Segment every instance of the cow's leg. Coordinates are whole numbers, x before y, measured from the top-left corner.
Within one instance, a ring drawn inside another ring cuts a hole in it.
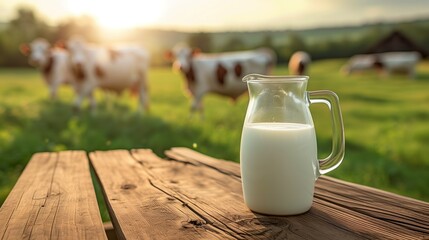
[[[149,100],[148,93],[144,90],[140,90],[139,97],[139,111],[142,112],[149,112]]]
[[[201,94],[196,94],[193,98],[191,106],[191,116],[192,116],[197,112],[199,113],[201,120],[203,117],[203,107],[202,100],[205,93],[199,93]]]
[[[57,98],[57,96],[58,86],[50,86],[49,91],[50,98],[53,100],[56,100]]]
[[[82,92],[77,92],[75,98],[74,97],[73,109],[75,112],[79,112],[81,107],[82,102],[85,96],[84,96]]]
[[[50,93],[51,100],[52,99],[57,99],[58,95],[58,92],[60,87],[63,80],[62,76],[59,75],[61,74],[53,75],[53,77],[55,78],[51,79],[51,84],[49,89]]]
[[[93,92],[94,91],[90,91],[88,94],[88,98],[90,106],[92,112],[95,112],[96,110],[96,104],[97,106],[96,102]]]
[[[94,87],[89,84],[87,85],[85,85],[78,88],[75,89],[77,89],[76,96],[74,102],[74,106],[73,106],[75,111],[80,111],[82,103],[85,98],[88,98],[89,100],[91,109],[94,111],[96,107],[96,102],[94,98],[93,93]]]
[[[149,94],[146,76],[144,73],[141,73],[141,78],[139,89],[139,111],[142,112],[149,112]]]

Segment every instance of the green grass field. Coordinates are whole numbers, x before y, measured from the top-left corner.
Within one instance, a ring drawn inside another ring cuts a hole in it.
[[[205,120],[189,117],[189,100],[183,90],[183,82],[179,74],[172,72],[170,68],[154,68],[149,71],[150,82],[151,110],[150,115],[140,115],[137,111],[137,99],[127,93],[121,97],[107,96],[101,92],[97,92],[99,107],[95,114],[85,110],[76,115],[71,111],[72,91],[66,86],[61,89],[59,101],[48,100],[48,92],[38,72],[32,69],[0,69],[0,204],[4,201],[32,154],[36,152],[81,149],[88,151],[110,149],[150,148],[163,157],[163,151],[175,146],[188,147],[215,157],[238,162],[241,131],[248,100],[245,94],[236,104],[227,99],[212,95],[205,98]],[[343,114],[346,134],[346,156],[341,166],[328,175],[349,181],[386,190],[429,202],[429,151],[427,146],[429,139],[429,62],[422,62],[418,67],[417,80],[409,80],[404,76],[396,76],[384,79],[373,72],[348,76],[339,73],[339,69],[345,60],[327,60],[316,62],[312,65],[308,90],[327,89],[333,90],[339,95]],[[330,119],[326,108],[321,106],[311,106],[317,133],[320,159],[330,153]],[[274,74],[287,74],[287,69],[279,66]]]

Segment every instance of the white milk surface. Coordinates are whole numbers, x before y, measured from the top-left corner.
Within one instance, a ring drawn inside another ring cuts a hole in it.
[[[313,199],[314,185],[316,179],[317,149],[315,132],[313,126],[304,124],[288,123],[251,123],[244,126],[242,134],[240,154],[240,160],[244,198],[247,205],[250,209],[256,212],[275,215],[290,215],[302,213],[308,211],[311,207]]]

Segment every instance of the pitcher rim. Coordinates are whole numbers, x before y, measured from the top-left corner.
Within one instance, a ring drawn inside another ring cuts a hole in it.
[[[309,76],[303,75],[271,75],[253,74],[249,74],[245,76],[244,76],[242,80],[244,82],[257,82],[261,81],[266,82],[274,82],[278,83],[283,82],[298,82],[307,81],[309,78]]]

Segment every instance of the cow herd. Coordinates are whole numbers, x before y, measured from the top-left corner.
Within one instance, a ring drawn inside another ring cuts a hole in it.
[[[21,44],[20,51],[27,56],[30,64],[39,69],[48,87],[51,98],[57,97],[59,87],[63,84],[70,84],[74,90],[75,96],[73,105],[75,109],[80,110],[83,100],[88,99],[90,105],[93,110],[96,106],[94,95],[95,90],[99,89],[119,94],[125,90],[129,90],[138,95],[140,111],[145,112],[149,110],[148,83],[147,75],[150,64],[150,53],[140,46],[124,46],[106,47],[89,43],[78,37],[74,37],[61,44],[51,45],[47,40],[39,38],[28,44]],[[235,100],[247,90],[247,85],[241,80],[244,76],[251,73],[264,74],[270,74],[270,70],[276,65],[276,55],[270,48],[263,48],[251,50],[211,54],[207,53],[202,53],[183,44],[178,44],[172,50],[167,52],[166,56],[172,63],[174,68],[181,72],[186,83],[186,87],[192,99],[191,106],[191,112],[203,112],[202,98],[209,93],[215,93]],[[305,52],[297,52],[291,59],[288,70],[293,74],[305,74],[311,59]]]

